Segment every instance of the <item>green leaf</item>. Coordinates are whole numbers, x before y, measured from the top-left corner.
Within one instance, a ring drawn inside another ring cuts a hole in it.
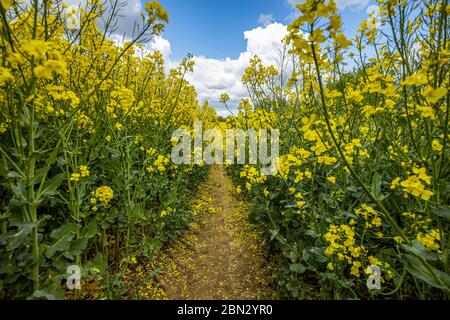
[[[309,250],[309,251],[314,257],[317,262],[322,263],[326,262],[329,260],[328,257],[323,254],[323,250],[317,247],[314,247]]]
[[[75,233],[77,232],[79,227],[78,224],[74,223],[69,223],[63,225],[58,229],[52,231],[50,235],[50,236],[52,239],[56,239],[60,238],[66,234],[71,233]]]
[[[449,290],[450,286],[450,276],[442,271],[438,270],[431,266],[430,267],[435,276],[427,269],[419,259],[410,255],[408,255],[405,257],[408,262],[407,271],[412,275],[421,280],[425,282],[429,285],[436,288],[440,289]],[[436,278],[440,279],[443,284],[436,280]]]
[[[289,268],[290,270],[290,271],[299,273],[301,274],[305,272],[306,271],[306,267],[304,265],[297,263],[295,264],[291,264]]]
[[[48,173],[49,169],[49,167],[44,167],[42,168],[36,169],[33,180],[33,183],[38,184],[39,184]]]
[[[419,241],[415,240],[412,241],[412,246],[410,246],[403,244],[402,247],[407,251],[416,255],[417,256],[422,257],[429,261],[437,261],[438,259],[438,255],[430,251],[422,245]]]
[[[317,234],[317,232],[311,229],[309,229],[305,231],[305,235],[311,236],[311,237],[315,238],[319,238],[320,236],[321,235]]]
[[[271,235],[270,237],[270,241],[273,241],[276,237],[278,235],[279,231],[278,229],[274,230],[270,230]]]
[[[307,249],[306,248],[302,250],[304,251],[302,252],[304,261],[309,261],[310,257],[311,257]]]
[[[40,191],[36,198],[41,199],[47,196],[53,195],[57,193],[57,190],[61,184],[65,177],[62,173],[55,176],[46,182]]]
[[[25,148],[28,144],[26,139],[22,137],[18,128],[14,128],[13,133],[14,134],[16,143],[18,147]]]
[[[50,167],[51,166],[56,162],[57,162],[58,152],[59,151],[55,149],[54,151],[49,154],[46,160],[46,165]]]
[[[83,238],[76,241],[72,244],[68,250],[68,253],[71,255],[76,256],[82,254],[86,248],[88,243],[88,239],[87,238]]]
[[[373,181],[371,188],[372,194],[373,194],[378,198],[380,198],[381,194],[381,188],[382,180],[381,176],[377,173],[375,173],[373,177]]]
[[[450,208],[444,207],[440,206],[442,207],[432,207],[431,210],[432,213],[440,217],[445,218],[449,220],[450,220]]]
[[[11,186],[11,189],[14,195],[18,200],[22,202],[26,202],[27,200],[27,195],[25,187],[23,185],[19,183],[19,184]]]
[[[50,236],[55,240],[47,249],[45,254],[47,258],[51,258],[55,253],[66,250],[69,248],[71,242],[75,235],[78,230],[78,224],[65,224],[58,229],[53,231]]]
[[[279,196],[279,192],[270,192],[269,199],[272,200]]]
[[[11,251],[18,248],[22,244],[26,244],[26,239],[30,234],[33,228],[37,227],[39,225],[39,221],[35,222],[21,223],[14,223],[13,225],[17,227],[18,228],[17,232],[12,233],[8,235],[6,239],[7,243],[7,251]]]
[[[142,246],[143,244],[143,255],[148,258],[152,258],[161,248],[163,245],[163,243],[157,239],[151,238],[144,238],[143,241]]]
[[[89,239],[95,236],[97,231],[97,222],[96,220],[92,220],[87,226],[82,235],[82,238]]]

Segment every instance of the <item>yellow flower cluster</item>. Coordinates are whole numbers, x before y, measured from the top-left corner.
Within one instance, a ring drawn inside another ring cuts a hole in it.
[[[437,103],[440,100],[446,96],[448,91],[447,88],[443,88],[443,87],[435,89],[433,87],[429,86],[424,89],[422,93],[423,97],[427,100],[428,103],[433,104]]]
[[[415,197],[419,197],[425,201],[429,201],[434,194],[431,190],[426,190],[424,183],[429,186],[431,183],[431,177],[426,174],[426,168],[418,168],[414,167],[413,170],[414,175],[412,175],[403,181],[399,178],[394,179],[391,185],[391,189],[395,189],[399,185],[402,187],[405,193],[405,198],[409,193]]]
[[[421,112],[423,118],[428,118],[431,120],[435,120],[436,118],[435,113],[433,108],[429,106],[417,106],[417,110]]]
[[[34,68],[34,75],[39,79],[41,79],[52,80],[54,75],[57,74],[61,74],[65,71],[66,65],[66,63],[62,60],[48,60],[42,65],[40,65]]]
[[[148,148],[146,151],[147,155],[151,157],[155,155],[157,151],[156,150],[155,148]]]
[[[361,278],[361,267],[378,266],[383,268],[384,278],[382,278],[382,282],[386,279],[391,279],[394,277],[394,273],[389,263],[381,261],[372,255],[368,256],[368,251],[364,245],[356,245],[356,230],[351,225],[341,225],[337,226],[332,224],[324,237],[327,242],[327,247],[324,253],[333,260],[327,264],[327,269],[331,270],[335,270],[336,265],[340,262],[345,263],[350,267],[349,274],[357,278]],[[369,207],[365,207],[360,210],[362,216],[366,215],[367,217],[374,215],[375,211],[372,211]],[[364,271],[368,276],[370,273],[366,268]],[[355,223],[353,220],[351,224]]]
[[[321,156],[319,157],[318,158],[318,163],[321,164],[331,165],[335,164],[338,160],[334,157],[325,156]]]
[[[267,178],[267,176],[263,175],[261,175],[260,171],[255,168],[255,167],[247,165],[245,165],[240,173],[240,177],[242,178],[246,178],[250,184],[260,184],[265,182]]]
[[[350,164],[353,164],[354,158],[355,156],[359,156],[361,158],[368,158],[369,156],[368,152],[365,148],[363,151],[362,146],[361,139],[353,139],[352,141],[344,145],[344,149],[343,153],[347,160]]]
[[[2,86],[8,82],[15,80],[14,79],[14,78],[8,69],[3,67],[0,67],[0,86]]]
[[[440,233],[438,229],[434,229],[426,233],[419,233],[417,236],[417,240],[427,248],[432,251],[439,251],[440,247],[440,243],[439,242],[441,239]]]
[[[116,89],[112,91],[110,95],[111,99],[109,106],[107,108],[107,112],[111,114],[113,118],[119,117],[115,110],[121,110],[125,114],[129,112],[135,101],[134,94],[132,90],[125,87],[121,86]]]
[[[81,177],[88,177],[90,173],[87,166],[83,165],[80,165],[79,168],[79,172],[73,173],[72,173],[70,177],[70,181],[78,182],[79,181]]]
[[[278,173],[283,179],[287,180],[292,168],[293,167],[300,167],[302,163],[302,159],[290,153],[289,153],[279,157],[279,169]]]
[[[80,165],[79,169],[80,169],[81,176],[84,177],[88,177],[90,173],[87,166],[83,165]]]
[[[336,182],[336,177],[334,176],[328,176],[327,179],[327,181],[331,183],[331,184],[335,184]]]
[[[375,209],[371,207],[366,204],[362,204],[359,208],[355,210],[356,215],[363,217],[365,221],[365,227],[369,229],[370,228],[380,228],[382,224],[382,219],[381,221],[380,215]]]
[[[158,156],[154,163],[156,167],[156,168],[160,173],[164,173],[167,169],[167,165],[169,164],[170,160],[169,156],[159,155]]]
[[[112,189],[110,187],[106,186],[102,186],[98,188],[97,188],[94,193],[94,197],[104,205],[108,205],[113,198],[114,197],[114,193]]]
[[[343,261],[350,265],[351,265],[351,274],[356,277],[360,277],[360,269],[362,265],[360,259],[361,255],[366,253],[364,246],[356,246],[355,231],[354,227],[345,224],[337,226],[333,224],[329,228],[328,232],[323,236],[327,242],[327,247],[325,251],[326,255],[339,261]],[[332,264],[329,264],[328,266],[329,270]]]

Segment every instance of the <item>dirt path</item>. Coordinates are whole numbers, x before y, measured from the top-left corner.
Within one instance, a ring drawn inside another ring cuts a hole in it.
[[[235,190],[230,178],[222,166],[216,166],[211,168],[208,178],[199,188],[198,201],[194,204],[193,211],[205,213],[198,215],[203,218],[192,224],[191,229],[180,239],[169,248],[162,252],[155,263],[155,267],[160,269],[157,278],[164,294],[159,293],[156,298],[181,299],[195,300],[200,299],[238,299],[269,299],[274,297],[269,285],[270,279],[270,268],[265,264],[262,250],[263,242],[249,221],[245,205],[235,197]]]

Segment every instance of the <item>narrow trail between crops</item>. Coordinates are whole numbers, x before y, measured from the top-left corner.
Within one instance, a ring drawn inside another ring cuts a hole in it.
[[[270,267],[267,265],[263,250],[264,242],[248,219],[247,205],[243,202],[238,200],[231,178],[227,175],[223,166],[213,166],[210,171],[207,180],[200,186],[193,209],[199,218],[191,226],[187,233],[160,254],[154,267],[159,268],[159,272],[156,277],[158,285],[164,294],[158,294],[156,298],[165,298],[173,300],[186,299],[192,300],[231,299],[269,299],[274,297],[274,292],[270,287]]]

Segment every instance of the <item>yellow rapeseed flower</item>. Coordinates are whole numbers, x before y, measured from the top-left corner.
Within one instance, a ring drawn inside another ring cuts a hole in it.
[[[117,122],[115,125],[115,127],[118,131],[122,131],[123,129],[123,125],[121,123]]]
[[[52,59],[47,61],[42,65],[40,65],[34,68],[34,74],[38,79],[42,79],[51,80],[53,79],[54,74],[62,74],[65,70],[66,65],[64,61],[56,60],[52,60]]]
[[[95,190],[95,197],[104,205],[108,205],[113,198],[114,194],[112,189],[110,187],[106,186],[101,186]]]
[[[78,173],[72,173],[70,177],[70,181],[78,182],[80,179],[80,174]]]
[[[5,84],[6,83],[12,81],[14,81],[14,77],[13,76],[7,68],[1,67],[0,68],[0,86]]]
[[[336,177],[332,176],[328,177],[327,179],[331,184],[335,184],[336,182]]]
[[[417,236],[417,240],[431,251],[439,251],[440,247],[439,241],[441,239],[439,230],[438,229],[434,229],[426,233],[419,233]]]
[[[433,140],[432,145],[433,152],[434,151],[439,152],[442,152],[443,148],[443,146],[438,140]]]
[[[421,112],[423,117],[426,118],[428,118],[432,120],[435,120],[436,118],[433,108],[429,106],[418,106],[417,109]]]
[[[436,103],[441,99],[447,95],[447,89],[445,88],[439,88],[435,89],[429,86],[424,90],[422,94],[427,101],[432,104]]]
[[[87,166],[82,165],[81,164],[79,168],[80,168],[81,177],[88,177],[90,173]]]

